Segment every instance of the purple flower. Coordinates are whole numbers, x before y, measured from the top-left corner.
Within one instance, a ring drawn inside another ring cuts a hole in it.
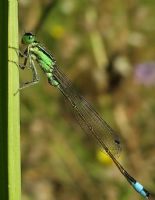
[[[147,86],[150,86],[155,85],[155,62],[150,62],[148,63],[143,63],[136,66],[134,74],[135,80],[139,83],[143,84]]]

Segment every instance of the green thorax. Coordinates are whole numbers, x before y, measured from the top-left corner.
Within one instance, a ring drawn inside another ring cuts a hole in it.
[[[52,55],[45,50],[39,43],[35,42],[31,44],[30,43],[28,50],[29,48],[29,52],[31,55],[33,60],[34,58],[40,65],[42,69],[45,73],[47,73],[51,72],[52,68],[53,69],[55,62],[55,61]]]

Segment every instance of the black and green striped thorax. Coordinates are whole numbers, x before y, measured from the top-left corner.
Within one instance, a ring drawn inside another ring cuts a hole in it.
[[[44,72],[47,73],[52,72],[51,70],[53,69],[56,62],[52,55],[50,53],[46,51],[44,47],[42,46],[37,42],[33,42],[33,43],[29,45],[28,49],[28,53],[30,54],[32,59],[36,60],[39,64]]]

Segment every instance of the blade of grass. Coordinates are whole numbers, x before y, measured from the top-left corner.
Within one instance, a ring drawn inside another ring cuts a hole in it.
[[[7,124],[8,120],[8,93],[7,89],[8,81],[8,65],[7,67],[8,59],[8,2],[5,0],[1,0],[0,3],[0,39],[1,37],[0,46],[0,199],[8,199],[8,153],[7,136],[7,132],[8,128]]]
[[[19,100],[19,93],[14,96],[14,94],[17,90],[19,87],[19,72],[17,67],[13,62],[9,62],[8,79],[8,174],[9,196],[9,200],[21,200],[21,183],[20,150],[20,131]],[[9,11],[8,38],[8,43],[9,47],[14,47],[18,48],[18,4],[17,0],[9,0]],[[9,61],[13,61],[18,62],[18,58],[17,54],[14,50],[9,48],[9,52],[8,57]]]

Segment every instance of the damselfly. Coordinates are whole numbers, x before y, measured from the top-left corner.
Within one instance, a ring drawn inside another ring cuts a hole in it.
[[[60,69],[57,65],[55,60],[51,54],[38,42],[36,41],[36,37],[31,33],[25,33],[22,38],[22,42],[26,47],[25,53],[20,53],[24,58],[24,64],[19,66],[22,68],[29,67],[32,71],[33,77],[33,81],[27,82],[21,87],[18,89],[20,90],[31,85],[38,83],[39,79],[37,71],[35,65],[34,61],[36,61],[46,75],[48,80],[49,84],[58,88],[70,103],[77,120],[82,128],[87,134],[92,136],[96,140],[99,145],[110,157],[123,175],[136,191],[144,197],[149,198],[150,194],[144,187],[131,176],[129,174],[116,159],[115,156],[120,150],[120,140],[115,132],[101,117],[87,101],[81,96],[76,92],[71,83],[66,76]],[[27,63],[28,60],[29,66]]]

